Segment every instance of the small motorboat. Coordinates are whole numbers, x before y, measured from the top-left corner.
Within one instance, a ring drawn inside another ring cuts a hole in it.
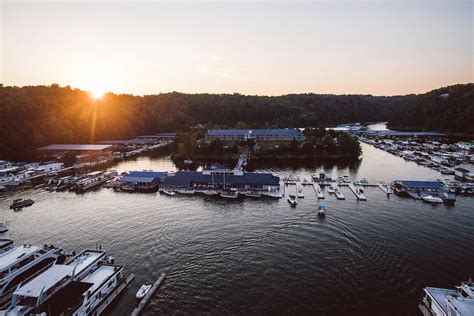
[[[180,194],[188,195],[192,195],[195,194],[195,190],[193,189],[180,189],[182,190],[178,190],[176,191]]]
[[[5,225],[3,224],[5,223],[0,223],[0,233],[4,233],[4,232],[8,231],[8,227]]]
[[[192,160],[188,159],[187,159],[182,162],[185,164],[191,164],[194,162]]]
[[[266,196],[273,198],[281,198],[283,197],[281,193],[279,192],[270,192],[266,193]]]
[[[335,190],[333,186],[331,185],[330,187],[329,185],[327,189],[328,193],[333,194],[335,193]]]
[[[176,195],[176,193],[174,191],[170,190],[161,190],[162,193],[167,195],[172,196]]]
[[[422,200],[425,202],[437,204],[439,203],[443,203],[443,199],[440,198],[435,196],[429,195],[425,196],[422,196]]]
[[[219,195],[219,192],[215,190],[206,190],[201,192],[204,193],[202,194],[209,196],[214,196]]]
[[[318,207],[318,211],[317,215],[320,217],[325,217],[325,206],[321,204]]]
[[[237,199],[239,196],[239,192],[235,190],[224,190],[220,193],[220,197],[230,199]]]
[[[259,198],[263,195],[261,193],[254,191],[247,191],[243,194],[247,197],[255,198]]]
[[[356,185],[356,189],[361,193],[365,192],[364,191],[364,189],[362,185],[358,185],[357,187]]]
[[[34,201],[30,199],[15,199],[11,205],[10,204],[10,209],[15,209],[13,210],[19,209],[21,208],[30,206],[34,204]]]
[[[135,191],[135,187],[132,185],[123,185],[119,188],[123,191],[128,192],[133,192]]]
[[[295,195],[291,194],[290,194],[288,198],[288,202],[289,202],[291,206],[296,206],[297,204],[297,200]]]
[[[152,287],[152,285],[150,284],[146,284],[142,285],[136,294],[136,298],[139,300],[143,299],[145,297]]]

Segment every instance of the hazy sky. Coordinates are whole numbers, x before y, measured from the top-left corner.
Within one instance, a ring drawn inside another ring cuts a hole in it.
[[[247,1],[239,2],[115,2],[41,1],[19,2],[1,0],[1,82],[6,85],[33,85],[57,83],[89,90],[106,90],[121,93],[146,94],[174,91],[193,92],[260,94],[275,95],[306,92],[346,94],[355,93],[382,95],[417,93],[452,84],[474,82],[473,56],[474,22],[473,1],[377,1],[265,2],[255,3]]]

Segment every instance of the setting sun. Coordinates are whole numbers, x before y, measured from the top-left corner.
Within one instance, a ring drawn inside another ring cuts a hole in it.
[[[90,89],[89,93],[93,99],[98,99],[102,97],[106,93],[105,89],[103,89],[99,87],[91,89]]]

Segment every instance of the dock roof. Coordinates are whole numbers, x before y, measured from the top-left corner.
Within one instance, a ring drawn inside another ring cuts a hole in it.
[[[428,188],[426,187],[433,188],[440,188],[444,186],[444,185],[442,182],[438,181],[407,181],[403,180],[405,181],[397,181],[406,187],[413,188]]]
[[[111,145],[93,144],[51,144],[53,145],[45,146],[38,149],[41,150],[49,150],[68,151],[101,151],[112,147]]]
[[[39,297],[43,293],[57,284],[64,278],[67,276],[72,276],[73,271],[75,267],[64,265],[53,265],[48,269],[15,291],[13,295],[32,297]]]
[[[167,176],[167,172],[144,171],[131,171],[126,175],[122,176],[121,180],[124,182],[152,182],[156,180],[157,179],[163,179]]]

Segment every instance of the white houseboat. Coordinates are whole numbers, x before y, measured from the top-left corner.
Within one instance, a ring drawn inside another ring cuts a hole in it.
[[[45,246],[23,245],[17,247],[13,245],[13,241],[4,239],[0,243],[0,307],[4,308],[8,306],[13,291],[17,288],[19,284],[29,279],[57,262],[62,262],[65,258],[61,249],[53,246],[43,245]]]
[[[456,289],[450,289],[427,287],[423,289],[423,296],[419,305],[419,307],[424,316],[470,316],[474,315],[474,282],[470,281],[468,282],[462,282],[460,286],[456,286]]]
[[[113,260],[106,255],[105,251],[97,250],[85,250],[65,264],[55,264],[29,281],[23,283],[14,290],[11,306],[5,315],[21,315],[40,314],[44,313],[50,315],[96,315],[108,305],[117,294],[118,289],[125,289],[123,285],[127,282],[123,274],[123,266],[113,264]]]

